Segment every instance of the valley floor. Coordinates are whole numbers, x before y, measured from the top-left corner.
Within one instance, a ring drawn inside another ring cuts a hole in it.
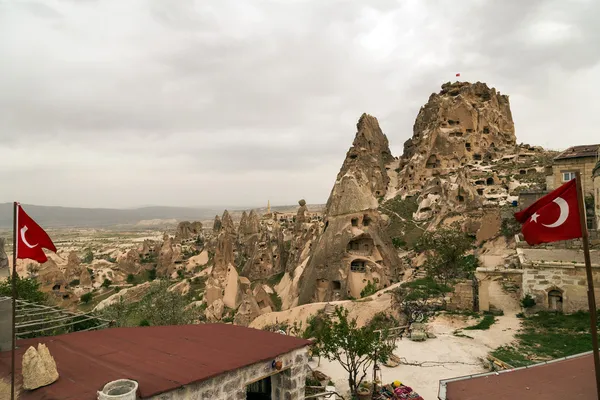
[[[397,341],[395,355],[401,358],[404,363],[394,368],[381,366],[383,382],[388,383],[397,380],[412,388],[426,400],[433,400],[437,399],[439,380],[479,373],[488,372],[484,367],[481,360],[486,358],[487,354],[498,347],[512,343],[522,321],[514,315],[497,316],[497,321],[487,330],[472,330],[462,331],[467,337],[453,335],[456,330],[472,325],[475,320],[455,315],[441,315],[428,323],[430,331],[438,337],[421,342],[414,342],[406,338]],[[320,359],[320,367],[316,358],[310,362],[311,368],[319,370],[329,376],[340,393],[348,393],[347,372],[336,362],[331,362],[324,359]],[[368,379],[370,380],[372,372],[371,368]]]

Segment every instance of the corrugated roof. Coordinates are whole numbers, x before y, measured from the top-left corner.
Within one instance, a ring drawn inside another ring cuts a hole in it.
[[[593,144],[591,145],[586,145],[574,146],[567,149],[554,158],[554,160],[568,159],[570,158],[593,157],[598,157],[598,149],[600,148],[600,144]]]
[[[17,376],[20,377],[22,355],[29,346],[45,342],[56,361],[60,379],[53,384],[21,395],[21,400],[77,400],[96,399],[98,390],[112,380],[126,378],[136,380],[139,385],[139,394],[142,399],[162,393],[230,371],[259,362],[270,360],[284,353],[309,345],[310,341],[280,334],[228,324],[202,324],[196,325],[166,326],[106,329],[97,331],[77,332],[63,335],[18,341]],[[0,353],[0,375],[10,380],[10,351]]]
[[[443,400],[478,400],[483,399],[490,400],[513,399],[542,400],[575,399],[596,399],[596,387],[593,356],[590,352],[582,355],[564,360],[535,365],[527,368],[511,370],[458,380],[452,380],[446,381],[446,394]]]

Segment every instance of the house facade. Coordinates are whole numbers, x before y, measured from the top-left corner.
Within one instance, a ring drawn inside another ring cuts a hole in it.
[[[592,179],[594,170],[598,162],[600,144],[587,145],[574,146],[567,149],[554,158],[552,169],[552,179],[548,182],[553,186],[547,188],[551,190],[555,189],[575,177],[575,172],[579,171],[582,177],[582,187],[585,194],[593,194],[594,184]]]

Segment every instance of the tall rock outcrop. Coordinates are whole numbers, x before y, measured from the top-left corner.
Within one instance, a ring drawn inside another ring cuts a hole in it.
[[[385,287],[395,280],[401,263],[395,250],[385,230],[386,223],[378,211],[378,199],[385,196],[390,181],[385,166],[394,160],[390,152],[387,138],[380,129],[377,119],[364,113],[357,123],[357,132],[352,146],[347,154],[327,203],[324,218],[324,230],[317,242],[313,243],[308,264],[301,275],[299,287],[299,304],[320,301],[329,301],[353,297],[357,298],[369,281],[381,288]]]
[[[506,202],[509,195],[507,180],[499,176],[495,163],[510,154],[518,153],[514,126],[508,97],[482,83],[455,82],[443,84],[441,92],[430,95],[428,102],[420,109],[413,128],[413,137],[404,143],[404,152],[395,171],[396,188],[388,198],[396,196],[417,198],[418,208],[413,219],[418,222],[431,221],[433,226],[451,211],[461,213],[487,205],[501,205]]]
[[[192,222],[187,221],[183,221],[178,224],[176,231],[175,237],[175,241],[179,242],[183,240],[195,239],[202,234],[202,227],[203,229],[202,223],[198,221]]]

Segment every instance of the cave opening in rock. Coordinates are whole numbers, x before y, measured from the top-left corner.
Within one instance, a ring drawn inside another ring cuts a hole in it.
[[[489,127],[484,127],[483,129],[483,133],[485,134],[489,134],[490,130],[489,132]]]
[[[480,154],[474,154],[473,157],[474,160],[479,161],[483,158],[482,157]]]
[[[362,273],[366,271],[366,267],[365,262],[364,260],[353,260],[350,267],[351,271],[356,272],[360,272]]]
[[[358,218],[352,218],[351,221],[351,225],[355,227],[359,226],[358,225]]]
[[[371,221],[370,217],[368,215],[364,215],[363,218],[363,226],[369,226]]]
[[[486,180],[486,185],[493,185],[494,183],[494,179],[492,177],[488,177]]]

